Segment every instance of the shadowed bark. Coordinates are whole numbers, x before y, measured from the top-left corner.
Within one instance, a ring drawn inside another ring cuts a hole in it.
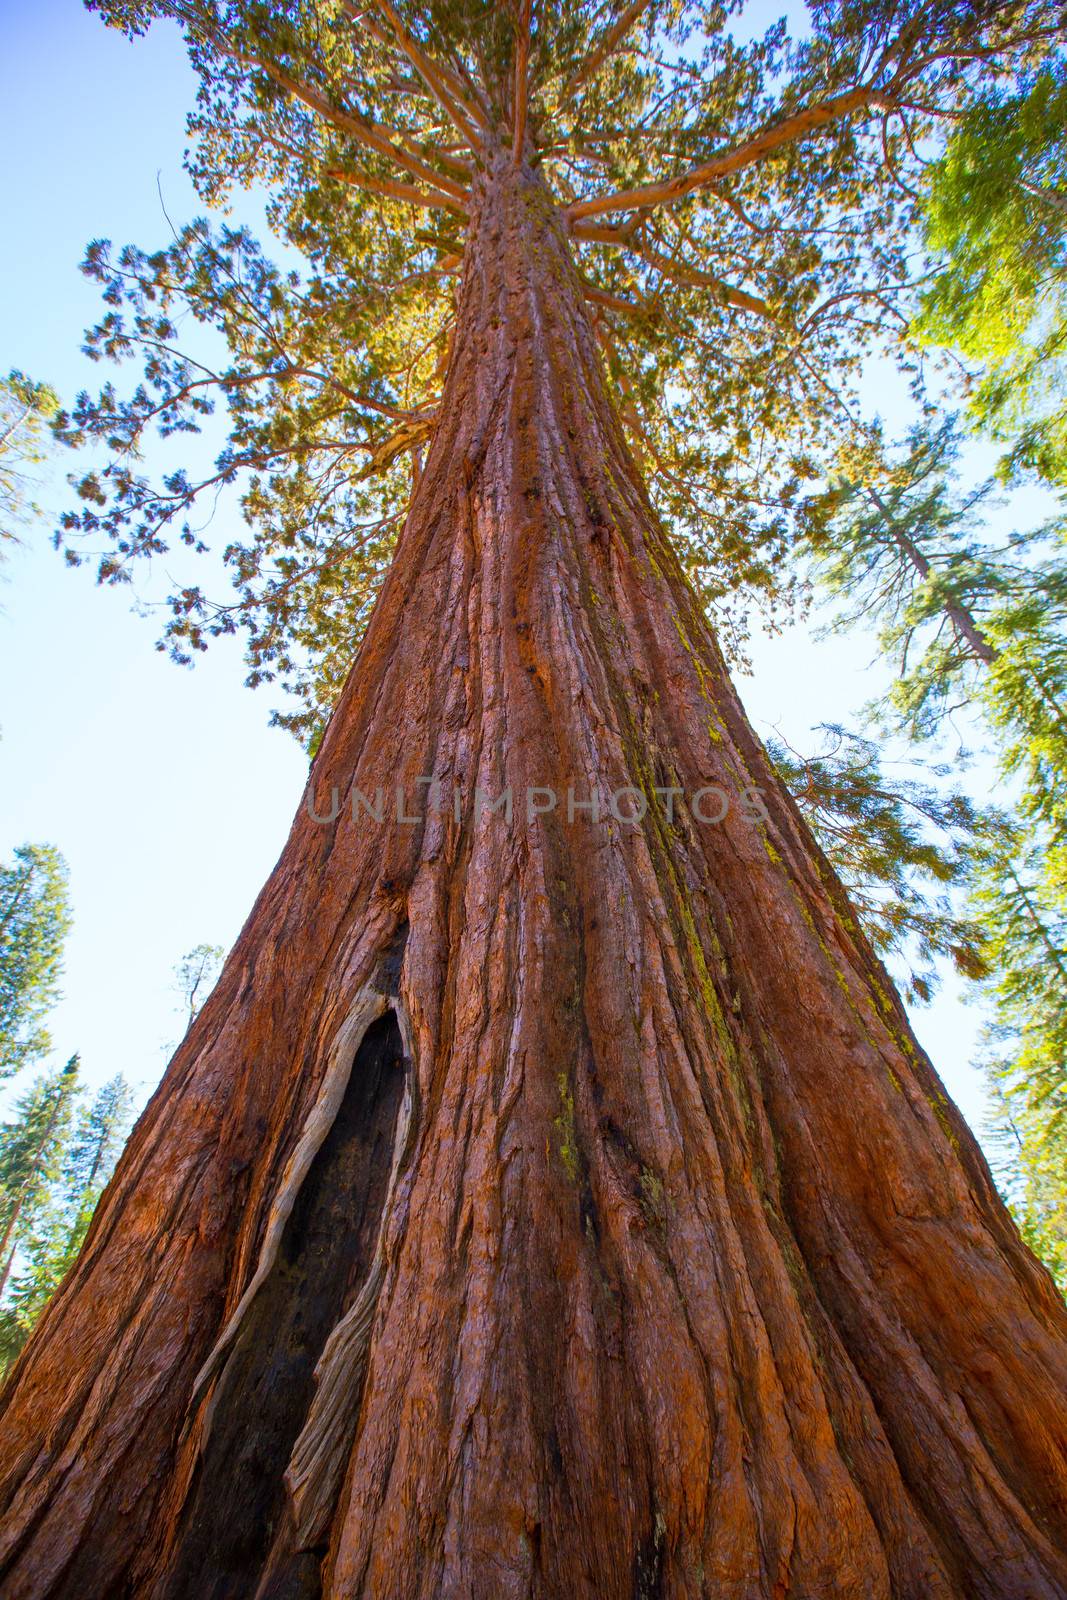
[[[228,1419],[226,1366],[194,1397],[194,1381],[254,1274],[271,1212],[356,996],[376,985],[398,929],[409,927],[396,985],[411,1031],[414,1121],[384,1214],[380,1283],[320,1570],[324,1597],[505,1597],[928,1600],[1067,1596],[1066,1313],[1046,1274],[1020,1243],[973,1140],[910,1033],[901,1005],[739,707],[705,620],[650,505],[610,405],[562,223],[538,177],[504,155],[476,185],[451,365],[436,432],[384,592],[311,774],[312,810],[300,815],[220,980],[137,1128],[81,1256],[4,1391],[0,1579],[5,1597],[159,1597],[197,1495],[197,1454],[210,1408],[215,1431],[255,1425],[239,1404]],[[257,1549],[235,1594],[255,1595],[266,1550]],[[381,823],[356,802],[384,787]],[[602,817],[567,805],[603,796]]]
[[[201,1460],[160,1589],[170,1600],[228,1600],[247,1595],[281,1524],[285,1505],[283,1475],[312,1399],[314,1367],[329,1335],[369,1270],[390,1172],[402,1080],[400,1033],[390,1012],[370,1027],[360,1046],[341,1106],[300,1190],[282,1236],[277,1259],[244,1320],[212,1402],[213,1425],[201,1449]],[[274,1599],[317,1594],[321,1553],[281,1551],[267,1593]]]

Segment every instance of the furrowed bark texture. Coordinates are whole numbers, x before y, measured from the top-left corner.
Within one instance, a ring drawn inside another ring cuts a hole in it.
[[[315,1493],[269,1513],[270,1533],[213,1595],[432,1597],[819,1597],[1034,1600],[1067,1595],[1066,1317],[1048,1277],[1019,1242],[970,1135],[913,1039],[897,997],[742,713],[700,609],[654,516],[607,397],[562,224],[537,176],[503,158],[477,185],[451,369],[436,435],[371,629],[314,765],[310,791],[327,824],[304,811],[218,983],[138,1127],[77,1263],[4,1392],[0,1587],[7,1600],[167,1595],[194,1563],[214,1439],[255,1446],[260,1407],[231,1404],[257,1340],[270,1339],[268,1238],[293,1253],[277,1207],[300,1199],[315,1128],[329,1124],[356,1048],[353,1005],[394,1006],[403,1022],[411,1117],[382,1210],[377,1268],[350,1266],[335,1314],[359,1312],[318,1365],[336,1428],[320,1451],[322,1417],[305,1431]],[[566,806],[630,787],[648,802],[636,825]],[[687,801],[710,783],[732,798],[721,823],[699,823]],[[398,823],[392,790],[401,784],[408,816],[426,810],[425,777],[438,780],[437,814]],[[254,1513],[234,1475],[233,1537]],[[383,823],[350,801],[385,787]],[[556,810],[528,815],[528,790],[557,793]],[[489,804],[512,791],[514,817],[473,805],[477,788]],[[232,1321],[259,1265],[264,1285]],[[761,789],[766,818],[737,796]]]

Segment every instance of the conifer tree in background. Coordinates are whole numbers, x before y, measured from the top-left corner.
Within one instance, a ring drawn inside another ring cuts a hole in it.
[[[819,584],[836,604],[832,626],[839,630],[873,623],[896,675],[891,694],[893,719],[904,733],[921,740],[941,733],[950,711],[971,704],[995,734],[1004,774],[1020,781],[1024,816],[1049,830],[1053,843],[1065,835],[1067,796],[1067,521],[1021,531],[997,546],[984,526],[983,507],[996,486],[985,481],[965,493],[958,489],[960,435],[951,418],[931,429],[915,427],[900,453],[887,451],[876,433],[844,455],[836,481],[805,505],[805,541]]]
[[[741,712],[704,610],[731,621],[778,582],[775,563],[804,482],[835,456],[858,362],[901,323],[924,148],[993,85],[1014,86],[1056,39],[1060,18],[1043,3],[819,4],[805,39],[735,43],[724,10],[693,4],[352,4],[347,0],[232,6],[185,0],[98,7],[128,31],[177,17],[201,80],[191,164],[207,200],[244,181],[268,186],[272,225],[305,255],[306,273],[278,273],[245,232],[192,225],[161,253],[90,251],[109,303],[92,348],[146,360],[143,385],[78,401],[62,429],[115,450],[62,531],[106,545],[101,577],[118,582],[176,535],[195,551],[192,501],[239,477],[251,534],[229,546],[238,599],[217,610],[191,581],[175,591],[171,639],[179,653],[246,626],[255,676],[277,674],[298,690],[297,726],[328,722],[287,848],[123,1155],[75,1267],[16,1363],[0,1402],[0,1584],[16,1597],[567,1597],[832,1595],[842,1600],[1063,1600],[1067,1590],[1067,1309],[1011,1224],[976,1145],[923,1054],[846,897]],[[145,431],[194,428],[214,396],[229,407],[230,439],[210,484],[147,480],[135,456]],[[226,336],[224,362],[178,348],[198,319]],[[624,797],[621,815],[591,816],[591,794]]]
[[[70,926],[68,878],[65,860],[53,846],[26,844],[14,850],[12,864],[0,866],[0,1079],[4,1079],[47,1054],[51,1043],[42,1021],[56,1000],[65,938]]]
[[[75,1054],[62,1069],[41,1076],[17,1103],[15,1121],[4,1126],[0,1149],[0,1297],[5,1292],[18,1246],[33,1223],[38,1207],[46,1200],[50,1186],[58,1176],[78,1090],[79,1057]]]
[[[22,1263],[9,1282],[5,1303],[0,1308],[0,1359],[5,1369],[23,1346],[45,1305],[59,1286],[77,1256],[98,1201],[112,1173],[130,1126],[134,1094],[120,1074],[105,1083],[88,1104],[82,1103],[75,1112],[68,1092],[52,1138],[50,1157],[38,1185],[36,1200],[20,1229],[19,1252]],[[20,1124],[0,1132],[0,1164],[6,1165],[8,1153],[23,1136]]]
[[[111,1175],[127,1133],[133,1102],[133,1090],[119,1073],[103,1085],[89,1104],[80,1109],[61,1175],[65,1204],[72,1219],[72,1230],[82,1237],[93,1209]]]
[[[188,1024],[194,1020],[216,981],[226,952],[222,946],[201,943],[188,952],[182,959],[176,971],[176,986],[182,998],[185,1016]]]

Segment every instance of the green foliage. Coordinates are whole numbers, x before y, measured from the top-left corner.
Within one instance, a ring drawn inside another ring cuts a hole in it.
[[[15,1105],[15,1119],[0,1130],[0,1295],[6,1289],[17,1250],[37,1218],[59,1173],[77,1094],[79,1059],[75,1054],[63,1068],[41,1075]]]
[[[225,954],[224,947],[201,942],[183,957],[176,970],[176,986],[182,998],[184,1010],[191,1024],[216,982]]]
[[[928,170],[925,187],[926,242],[937,268],[923,296],[918,331],[927,342],[953,347],[978,366],[970,407],[976,424],[1012,445],[1003,467],[1006,474],[1032,469],[1050,482],[1067,488],[1067,62],[1057,57],[1016,90],[992,87],[961,117],[939,159]]]
[[[6,1368],[21,1350],[40,1314],[77,1257],[102,1192],[110,1178],[128,1132],[134,1095],[120,1074],[105,1084],[90,1102],[81,1101],[71,1127],[72,1104],[67,1101],[65,1125],[57,1131],[56,1148],[52,1149],[34,1204],[24,1213],[18,1243],[21,1268],[12,1275],[0,1316],[0,1369]],[[0,1142],[0,1161],[6,1147]]]
[[[1000,1145],[1001,1155],[996,1176],[1024,1240],[1049,1269],[1061,1293],[1067,1298],[1067,1143],[1061,1122],[1053,1122],[1044,1108],[1016,1086],[1010,1095],[998,1084],[999,1071],[992,1078],[993,1115],[988,1135]]]
[[[41,1021],[57,998],[63,947],[71,922],[66,863],[53,846],[25,844],[15,850],[10,865],[0,865],[0,1080],[46,1055],[51,1041]]]
[[[985,1040],[985,1064],[993,1091],[995,1112],[994,1128],[1003,1152],[1002,1181],[1025,1238],[1049,1266],[1063,1291],[1067,1292],[1067,942],[1067,906],[1062,894],[1051,888],[1039,854],[1026,833],[1006,829],[981,847],[976,857],[973,908],[984,928],[990,972],[984,987],[996,1010]]]
[[[19,1266],[12,1272],[0,1310],[0,1375],[5,1374],[27,1341],[41,1313],[75,1259],[77,1251],[68,1251],[68,1236],[65,1218],[49,1192],[38,1206],[29,1221],[19,1242]]]
[[[77,1089],[79,1058],[75,1055],[61,1068],[42,1075],[17,1102],[15,1122],[4,1125],[4,1137],[0,1157],[0,1190],[6,1226],[17,1198],[25,1194],[27,1185],[48,1181],[53,1177],[52,1164],[62,1147],[67,1115]]]
[[[36,483],[36,469],[47,459],[51,442],[49,425],[59,409],[59,397],[47,385],[36,383],[14,368],[5,378],[0,378],[0,546],[16,539],[15,528],[39,511],[30,498]]]
[[[1063,885],[1067,885],[1067,635],[1067,566],[1064,549],[1065,526],[1061,524],[1049,531],[1050,555],[1031,564],[1027,583],[1004,597],[988,618],[987,633],[995,654],[981,693],[981,704],[998,741],[1003,771],[1021,780],[1020,812],[1038,831],[1049,852],[1047,869]]]
[[[876,952],[905,966],[905,989],[910,1000],[929,1000],[937,982],[936,961],[947,956],[957,971],[972,979],[986,972],[981,932],[974,918],[959,913],[951,892],[964,878],[971,840],[981,820],[969,799],[958,793],[944,794],[916,776],[886,773],[876,744],[837,725],[821,725],[827,746],[815,755],[803,756],[776,738],[766,745],[786,784],[835,869]]]
[[[951,418],[932,428],[912,427],[902,448],[890,451],[877,427],[844,450],[826,489],[805,503],[802,548],[810,558],[817,585],[834,605],[833,631],[873,625],[882,651],[898,673],[892,697],[908,732],[917,737],[935,732],[963,682],[969,684],[988,645],[982,630],[985,609],[1010,576],[996,568],[996,556],[981,541],[982,509],[991,489],[986,483],[962,495],[957,489],[958,428]]]
[[[804,543],[818,584],[835,606],[834,629],[874,624],[882,649],[898,670],[889,705],[899,726],[914,739],[936,736],[953,710],[972,704],[996,735],[1003,772],[1022,781],[1024,813],[1062,833],[1067,782],[1067,564],[1062,521],[992,541],[982,515],[994,485],[986,482],[964,494],[958,488],[960,435],[951,419],[931,429],[913,428],[902,450],[893,455],[876,433],[850,452],[830,487],[806,504]]]
[[[191,124],[190,171],[209,205],[252,183],[267,193],[269,224],[292,269],[275,266],[245,230],[191,223],[161,252],[91,245],[85,269],[103,288],[107,311],[87,343],[95,358],[140,364],[143,380],[124,397],[109,383],[58,419],[60,438],[105,447],[110,464],[80,479],[80,506],[66,514],[57,537],[72,562],[103,541],[100,581],[127,582],[138,562],[184,542],[194,553],[204,545],[194,507],[234,485],[249,529],[224,549],[238,597],[225,605],[185,581],[175,589],[163,647],[187,661],[219,634],[245,633],[252,683],[278,680],[298,698],[281,720],[306,737],[328,714],[362,631],[411,489],[407,468],[428,437],[455,328],[455,286],[477,172],[511,143],[516,116],[517,13],[471,0],[425,5],[319,0],[232,5],[203,0],[93,0],[106,21],[135,35],[161,17],[181,24],[202,89]],[[913,358],[903,341],[918,233],[919,144],[1024,67],[1056,30],[1039,0],[905,0],[892,6],[817,3],[799,41],[780,22],[748,45],[735,42],[729,6],[653,0],[622,28],[592,0],[548,0],[537,6],[529,45],[527,153],[568,220],[611,382],[683,561],[728,641],[739,651],[752,605],[788,601],[792,582],[782,565],[798,496],[836,452],[844,406],[866,352],[882,348],[908,371]],[[228,445],[202,478],[177,469],[157,484],[142,472],[143,443],[152,430],[185,443],[216,403],[226,407]]]

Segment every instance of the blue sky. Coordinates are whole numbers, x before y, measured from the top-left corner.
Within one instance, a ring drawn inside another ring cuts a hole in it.
[[[268,727],[269,699],[244,687],[239,645],[215,644],[193,671],[178,669],[153,650],[159,618],[135,614],[131,590],[97,590],[89,570],[67,571],[50,547],[48,524],[30,528],[0,577],[0,856],[27,839],[57,844],[70,864],[75,923],[67,954],[64,997],[51,1023],[58,1055],[81,1051],[85,1080],[95,1084],[121,1070],[144,1094],[156,1083],[182,1027],[172,971],[184,953],[199,942],[231,943],[283,845],[306,776],[307,760],[291,736]],[[102,376],[80,353],[81,332],[98,315],[98,292],[77,272],[86,242],[98,235],[151,248],[169,237],[160,197],[177,225],[202,210],[182,169],[185,117],[196,89],[176,29],[160,26],[132,45],[68,0],[38,0],[32,8],[2,0],[4,49],[0,70],[0,112],[8,158],[0,185],[7,243],[0,262],[0,368],[20,367],[69,396]],[[812,748],[811,725],[845,718],[878,688],[873,639],[815,641],[809,627],[794,627],[774,639],[756,636],[753,675],[738,684],[759,733],[777,729],[799,748]],[[915,1026],[952,1095],[975,1126],[984,1114],[981,1080],[971,1065],[980,1018],[950,975],[934,1005],[915,1012]],[[48,507],[63,504],[66,461],[60,460],[37,496]],[[224,503],[208,536],[221,547],[232,525],[233,509]]]
[[[268,703],[245,689],[239,648],[214,650],[195,671],[181,671],[153,650],[157,619],[133,615],[131,592],[96,590],[89,570],[66,571],[40,525],[5,566],[0,594],[0,851],[28,839],[55,842],[70,864],[75,921],[66,961],[65,996],[51,1026],[58,1053],[81,1052],[85,1077],[95,1083],[120,1070],[146,1090],[156,1082],[181,1028],[172,970],[184,952],[201,941],[231,943],[282,846],[306,776],[306,759],[292,738],[267,727]],[[19,366],[68,395],[101,376],[79,352],[82,331],[98,313],[98,292],[77,270],[86,243],[94,235],[153,244],[167,238],[159,190],[171,215],[181,219],[200,210],[182,167],[183,125],[196,88],[176,30],[161,27],[133,45],[68,0],[42,0],[33,8],[5,5],[1,104],[9,153],[2,182],[7,244],[0,267],[0,366]],[[37,498],[52,505],[63,503],[65,460]]]

